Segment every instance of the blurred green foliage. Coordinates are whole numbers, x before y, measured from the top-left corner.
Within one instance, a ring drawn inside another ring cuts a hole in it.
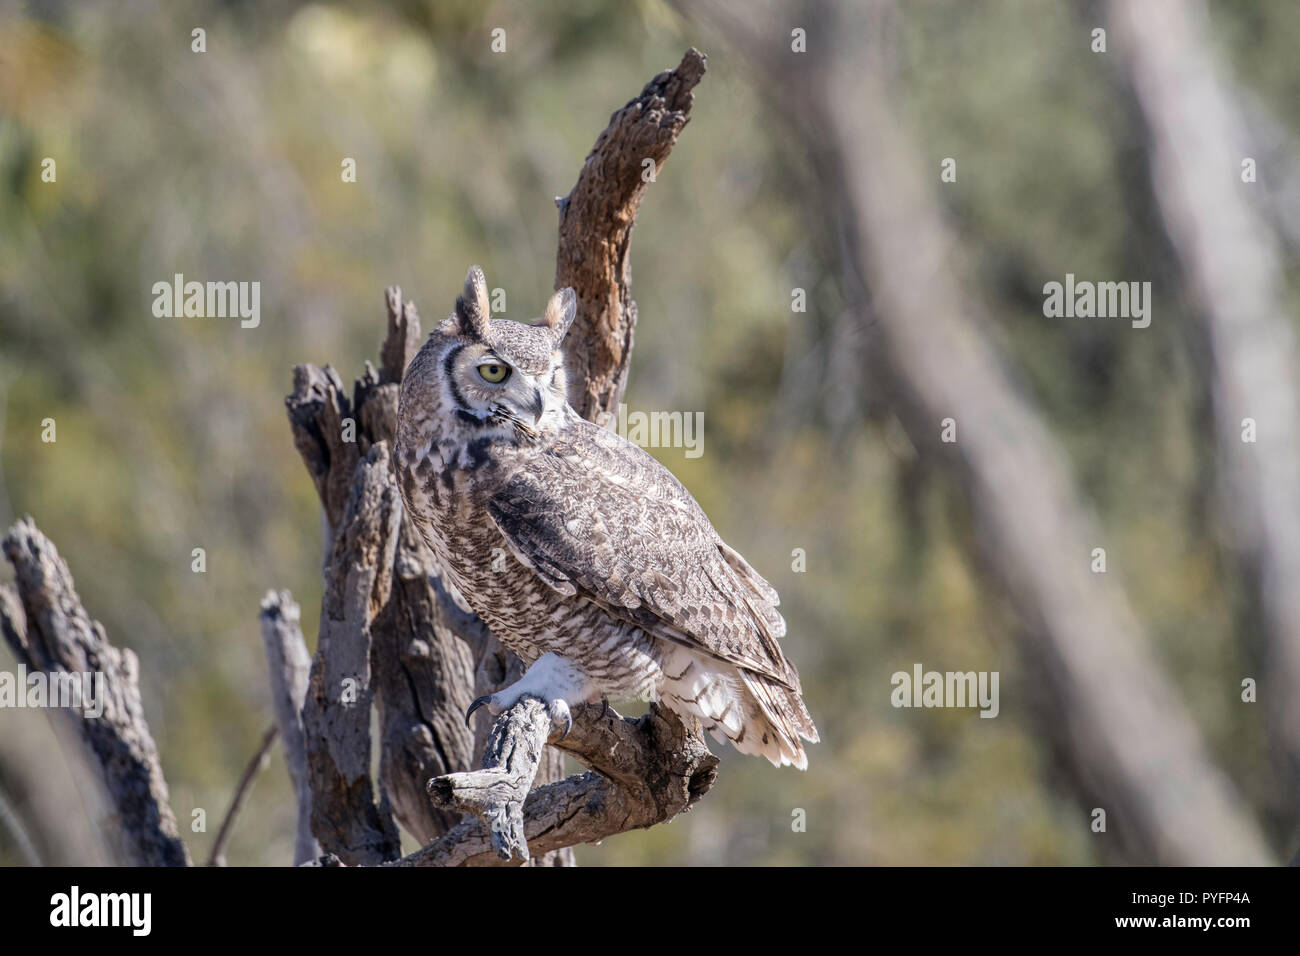
[[[655,450],[697,497],[722,534],[779,588],[807,698],[823,736],[804,775],[726,751],[717,788],[688,816],[581,851],[582,863],[1089,863],[1113,859],[1047,746],[1031,671],[1017,658],[1015,620],[974,564],[974,534],[960,490],[916,464],[874,382],[848,388],[832,371],[841,282],[805,193],[813,187],[805,150],[723,37],[697,28],[659,2],[528,2],[182,3],[30,4],[0,14],[0,524],[30,513],[68,559],[87,608],[141,658],[145,700],[184,835],[196,858],[204,858],[237,778],[271,718],[256,613],[267,588],[291,588],[314,635],[320,595],[320,518],[315,493],[291,443],[282,403],[295,362],[332,363],[349,383],[383,337],[382,288],[398,282],[432,323],[448,312],[468,264],[481,263],[515,319],[538,314],[554,279],[555,209],[609,115],[692,44],[710,55],[690,125],[645,201],[631,251],[640,318],[628,406],[705,411],[705,455]],[[1152,208],[1130,99],[1103,58],[1088,52],[1086,16],[1065,5],[1018,2],[906,4],[891,21],[901,104],[927,164],[959,156],[959,181],[938,194],[975,268],[972,288],[995,318],[991,332],[1069,453],[1106,530],[1108,556],[1223,766],[1282,846],[1296,839],[1256,709],[1238,703],[1238,681],[1257,667],[1249,603],[1227,566],[1214,499],[1209,405],[1188,311]],[[1294,133],[1300,78],[1293,66],[1300,6],[1258,1],[1214,5],[1220,52]],[[1041,284],[1065,274],[1156,282],[1157,318],[1144,333],[1042,318]],[[940,670],[1000,670],[1003,712],[894,710],[889,675],[919,662]],[[155,319],[150,286],[177,273],[196,280],[260,280],[262,325],[242,330],[235,319]],[[283,864],[292,857],[293,805],[280,761],[257,783],[228,854],[232,863]],[[791,314],[791,288],[809,288],[809,313]],[[340,181],[342,157],[357,159],[358,183]],[[207,833],[189,832],[192,808],[207,810]],[[207,549],[207,573],[191,572],[192,548]],[[41,159],[57,160],[57,183],[41,182]],[[42,419],[56,419],[58,442],[41,443]],[[207,53],[191,52],[192,28],[206,29]],[[507,52],[489,50],[494,27],[506,29]],[[0,712],[0,751],[17,719]],[[807,550],[807,573],[792,571],[793,549]],[[807,811],[807,832],[792,832],[794,809]],[[18,860],[0,835],[0,864]]]

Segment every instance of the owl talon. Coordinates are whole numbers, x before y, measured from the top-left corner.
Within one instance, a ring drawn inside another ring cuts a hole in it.
[[[573,722],[570,709],[566,701],[562,699],[554,699],[547,704],[547,712],[553,724],[557,722],[563,722],[564,730],[557,742],[566,739],[572,729]],[[484,695],[473,701],[466,712],[465,717],[468,726],[473,715],[480,707],[487,706],[489,713],[499,714],[497,695]],[[522,694],[515,697],[517,701]]]
[[[564,718],[565,720],[565,727],[563,732],[558,739],[557,743],[565,740],[570,734],[572,727],[572,720],[570,716],[566,714]]]
[[[551,700],[547,709],[553,723],[557,720],[563,720],[565,729],[556,742],[560,742],[568,737],[573,725],[572,717],[567,702],[562,699]]]

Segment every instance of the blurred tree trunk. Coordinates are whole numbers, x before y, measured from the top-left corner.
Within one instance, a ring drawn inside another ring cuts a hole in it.
[[[902,417],[917,448],[947,466],[969,498],[987,566],[1026,625],[1026,659],[1040,663],[1061,718],[1047,733],[1058,736],[1086,793],[1123,837],[1134,860],[1170,864],[1259,864],[1273,858],[1230,784],[1206,753],[1195,723],[1149,648],[1140,626],[1114,576],[1090,573],[1090,551],[1105,542],[1073,483],[1065,454],[1031,406],[1018,394],[981,327],[988,323],[959,278],[964,268],[957,241],[943,223],[920,169],[927,168],[910,145],[891,104],[892,94],[881,68],[878,19],[889,6],[875,3],[849,9],[830,2],[806,3],[793,22],[805,28],[817,54],[772,53],[772,38],[789,36],[789,16],[768,6],[682,0],[681,5],[709,20],[745,54],[790,124],[810,143],[828,206],[843,210],[848,285],[868,289]],[[955,443],[936,441],[946,419],[956,428]]]
[[[1213,391],[1217,416],[1224,506],[1237,535],[1235,543],[1263,613],[1265,650],[1259,697],[1270,717],[1272,737],[1284,757],[1293,800],[1300,798],[1300,413],[1296,379],[1299,357],[1284,295],[1283,261],[1275,234],[1246,196],[1259,186],[1242,181],[1242,162],[1255,154],[1255,144],[1229,85],[1209,48],[1206,10],[1200,0],[1149,0],[1137,4],[1111,1],[1107,9],[1117,42],[1118,60],[1136,95],[1147,127],[1152,182],[1167,230],[1198,300],[1212,354]],[[1266,180],[1286,173],[1264,168],[1257,173]]]

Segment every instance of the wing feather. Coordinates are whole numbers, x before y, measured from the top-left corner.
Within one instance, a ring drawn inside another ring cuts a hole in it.
[[[785,632],[785,623],[777,609],[778,594],[739,554],[723,542],[700,507],[670,472],[638,447],[591,423],[577,419],[547,451],[531,460],[529,471],[512,476],[490,499],[488,509],[515,557],[557,592],[588,600],[655,636],[768,677],[798,692],[800,680],[776,642]]]

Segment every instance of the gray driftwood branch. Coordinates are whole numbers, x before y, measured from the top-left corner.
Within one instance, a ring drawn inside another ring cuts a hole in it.
[[[300,629],[300,609],[288,591],[270,591],[262,602],[259,618],[268,668],[272,707],[281,739],[298,810],[294,857],[295,866],[319,857],[321,848],[310,830],[310,788],[307,780],[306,745],[301,715],[308,687],[311,659]]]
[[[523,813],[525,801],[532,788],[552,724],[543,702],[534,698],[526,698],[500,716],[495,722],[487,739],[483,769],[440,776],[429,781],[428,793],[436,805],[477,815],[487,827],[494,851],[504,860],[529,858]]]
[[[89,673],[102,680],[102,716],[87,715],[84,707],[66,710],[78,727],[83,741],[97,760],[116,821],[112,831],[125,858],[135,866],[184,866],[190,863],[189,853],[180,838],[156,748],[144,716],[139,687],[139,663],[133,651],[112,646],[101,623],[91,619],[79,600],[70,571],[55,547],[27,518],[12,527],[3,541],[3,552],[15,571],[15,587],[0,586],[0,627],[17,660],[31,671],[46,672],[53,687],[56,680]]]
[[[295,369],[293,394],[286,399],[294,440],[321,498],[328,530],[321,635],[303,713],[313,832],[326,854],[351,865],[396,861],[394,817],[426,846],[405,863],[444,866],[527,860],[538,866],[572,863],[570,846],[671,819],[711,787],[717,764],[693,728],[657,708],[640,721],[624,721],[612,712],[580,707],[571,736],[559,745],[594,771],[561,781],[562,754],[547,745],[548,723],[539,717],[538,702],[525,699],[493,722],[481,718],[477,738],[461,717],[474,697],[516,679],[522,666],[442,580],[436,562],[401,511],[389,460],[401,375],[419,343],[419,317],[397,288],[387,292],[388,331],[378,372],[369,366],[349,397],[335,371],[304,364]],[[637,98],[615,113],[591,152],[568,199],[561,200],[556,286],[572,285],[579,295],[579,317],[565,342],[575,408],[592,420],[605,421],[626,385],[636,313],[630,294],[628,249],[635,216],[648,184],[642,175],[646,158],[660,168],[689,118],[693,89],[704,72],[704,56],[691,49],[677,68],[658,75]],[[363,732],[371,700],[381,714],[379,798],[369,775],[370,740]],[[480,751],[481,770],[468,771]]]
[[[583,843],[594,843],[612,835],[659,824],[689,809],[715,783],[718,761],[693,729],[688,729],[670,712],[653,705],[648,715],[631,720],[597,704],[575,708],[573,729],[565,740],[552,743],[592,769],[587,772],[528,791],[529,766],[551,729],[540,701],[526,697],[498,719],[483,771],[450,775],[430,782],[433,799],[450,803],[476,813],[445,836],[399,861],[402,866],[501,865],[507,854],[539,853]]]
[[[579,309],[564,346],[570,403],[583,417],[605,426],[617,412],[629,372],[637,310],[629,292],[631,280],[629,248],[633,226],[642,199],[650,185],[645,178],[647,158],[659,171],[689,120],[694,90],[706,71],[706,57],[692,47],[676,68],[656,75],[636,98],[614,113],[586,159],[575,185],[567,197],[558,199],[559,227],[555,288],[574,287]]]

